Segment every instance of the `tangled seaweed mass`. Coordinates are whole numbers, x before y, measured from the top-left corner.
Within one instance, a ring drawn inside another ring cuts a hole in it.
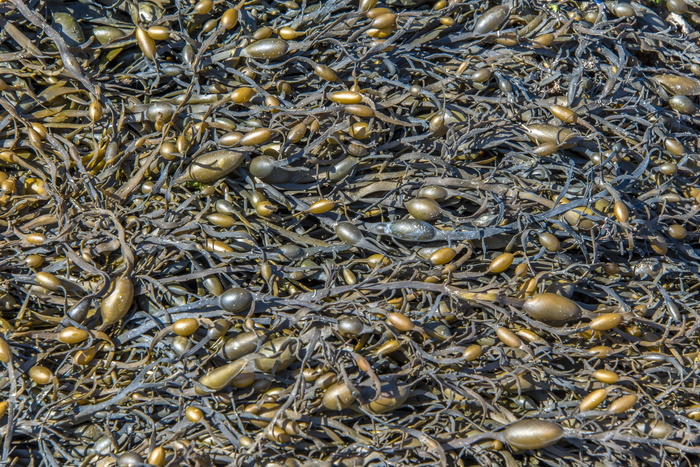
[[[691,466],[700,463],[699,321],[699,174],[700,7],[692,0],[610,2],[523,0],[510,1],[316,0],[156,0],[0,1],[0,405],[1,463],[14,466],[224,466],[536,465],[559,466]]]

